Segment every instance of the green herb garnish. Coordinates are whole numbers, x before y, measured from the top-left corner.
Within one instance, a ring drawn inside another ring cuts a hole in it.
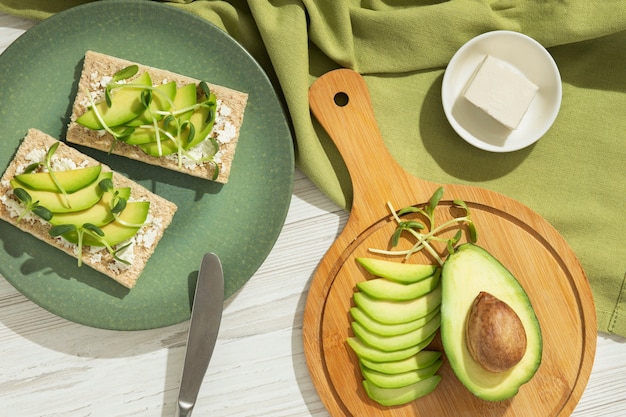
[[[20,222],[25,215],[31,211],[43,219],[48,221],[52,218],[52,214],[46,207],[39,205],[39,201],[32,201],[32,197],[30,195],[25,189],[21,188],[17,188],[13,190],[14,195],[25,205],[25,209],[18,217],[17,222]]]
[[[436,224],[435,211],[440,202],[444,192],[443,187],[439,187],[433,194],[425,207],[411,206],[403,208],[396,212],[390,202],[387,203],[393,217],[398,224],[389,241],[392,248],[398,245],[402,234],[406,232],[413,236],[416,240],[412,247],[406,250],[386,250],[370,248],[370,252],[394,256],[404,256],[406,260],[413,254],[424,249],[442,266],[444,261],[431,245],[431,241],[445,242],[448,253],[453,253],[455,246],[463,236],[460,228],[452,238],[443,238],[437,235],[453,226],[466,224],[467,228],[468,240],[474,244],[477,240],[477,233],[475,225],[472,221],[469,206],[462,200],[453,200],[454,205],[464,210],[465,215],[453,218],[439,225]],[[417,220],[404,220],[400,217],[410,213],[416,213],[425,218],[427,224]],[[425,228],[429,232],[422,232]]]

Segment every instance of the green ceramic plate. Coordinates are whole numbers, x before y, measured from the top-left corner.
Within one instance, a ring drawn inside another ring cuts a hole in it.
[[[292,193],[294,169],[292,137],[281,105],[270,82],[262,69],[240,45],[218,28],[191,14],[154,2],[105,1],[89,3],[63,12],[39,23],[14,42],[0,57],[0,173],[5,170],[27,129],[33,126],[57,138],[63,138],[85,50],[91,49],[249,92],[249,100],[229,182],[224,186],[93,150],[80,149],[178,205],[178,212],[134,289],[130,291],[87,267],[78,267],[72,258],[0,220],[0,274],[29,299],[55,314],[78,323],[108,329],[131,330],[161,327],[187,320],[199,265],[204,252],[212,251],[220,256],[224,268],[226,298],[237,291],[256,271],[270,252],[283,226]]]

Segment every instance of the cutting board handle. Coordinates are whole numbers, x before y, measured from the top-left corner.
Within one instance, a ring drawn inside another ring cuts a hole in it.
[[[352,212],[373,203],[379,204],[386,201],[402,204],[409,195],[413,204],[428,199],[437,186],[416,178],[406,172],[395,160],[386,147],[377,123],[366,82],[360,74],[350,69],[337,69],[324,74],[314,82],[309,91],[309,103],[313,114],[332,139],[344,160],[350,174],[353,190]]]

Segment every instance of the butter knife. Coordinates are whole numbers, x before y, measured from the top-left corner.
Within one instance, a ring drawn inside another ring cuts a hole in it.
[[[213,253],[207,253],[203,257],[198,276],[191,314],[186,351],[175,417],[187,417],[191,416],[198,394],[212,355],[219,330],[224,302],[224,282],[222,266],[219,257]]]

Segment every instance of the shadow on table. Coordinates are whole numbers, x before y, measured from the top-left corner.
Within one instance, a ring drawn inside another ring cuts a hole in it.
[[[308,278],[305,290],[301,294],[297,306],[292,326],[292,362],[295,376],[298,386],[310,415],[318,415],[326,413],[326,409],[321,400],[309,372],[304,351],[302,325],[303,327],[304,312],[308,294],[308,290],[315,272],[314,270],[312,275]],[[341,209],[337,208],[340,219],[333,241],[337,238],[344,228],[348,219],[348,214]]]

